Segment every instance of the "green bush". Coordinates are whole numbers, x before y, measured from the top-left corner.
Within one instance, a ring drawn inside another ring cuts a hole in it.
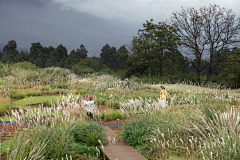
[[[33,93],[28,93],[25,95],[30,96],[41,96],[43,94],[40,92],[31,92]]]
[[[33,70],[37,69],[36,65],[33,64],[29,62],[25,61],[23,62],[16,63],[12,66],[14,67],[18,67],[24,69],[29,69]]]
[[[76,90],[76,94],[82,94],[80,95],[87,94],[87,89],[83,88],[79,88]]]
[[[97,105],[106,105],[107,99],[108,99],[107,96],[102,95],[100,94],[96,94],[96,98],[95,101]]]
[[[85,122],[87,123],[80,124],[76,126],[75,135],[76,140],[82,142],[86,143],[88,145],[92,145],[96,146],[99,145],[98,139],[99,140],[103,143],[105,139],[105,135],[104,128],[96,123],[97,122]]]
[[[82,67],[84,68],[79,68],[79,70],[77,72],[78,75],[90,74],[94,73],[94,69],[89,67]]]
[[[113,100],[115,101],[108,102],[107,105],[108,108],[119,109],[120,109],[119,101]]]
[[[146,145],[149,141],[149,135],[151,135],[156,128],[160,128],[159,129],[162,133],[167,134],[168,132],[168,130],[173,130],[174,126],[173,124],[163,119],[160,118],[162,117],[139,117],[141,118],[136,118],[138,119],[128,121],[126,125],[124,127],[122,133],[123,140],[127,143],[132,146]]]
[[[45,107],[54,107],[51,105],[55,105],[56,107],[57,102],[56,104],[56,100],[54,101],[49,100],[47,101],[42,103],[42,106]]]
[[[10,65],[9,64],[5,64],[1,62],[0,63],[0,77],[4,77],[9,75],[10,73]]]
[[[240,159],[240,154],[239,156],[240,149],[239,122],[240,117],[238,113],[235,113],[234,109],[232,107],[232,109],[226,112],[222,113],[218,112],[217,115],[214,111],[212,114],[213,116],[213,120],[209,119],[206,119],[202,118],[202,124],[199,124],[195,123],[193,128],[189,129],[197,136],[201,136],[203,138],[199,142],[203,146],[207,143],[208,147],[201,147],[197,148],[199,153],[201,152],[201,156],[205,157],[205,159]]]
[[[10,97],[15,99],[19,99],[27,97],[26,96],[26,94],[24,93],[12,93],[14,94],[10,94]]]
[[[22,131],[22,133],[16,135],[10,143],[9,145],[10,149],[10,153],[12,153],[12,151],[16,150],[16,154],[14,159],[22,159],[29,156],[30,150],[31,152],[36,145],[36,144],[40,142],[39,151],[39,155],[45,156],[45,159],[60,159],[65,156],[71,152],[71,146],[74,142],[73,133],[73,125],[69,125],[66,123],[60,123],[53,125],[50,127],[34,127],[25,131]],[[30,141],[25,145],[28,140]]]
[[[41,91],[49,91],[51,88],[48,86],[42,86],[41,89]]]
[[[97,153],[99,154],[99,153],[95,146],[88,146],[84,144],[80,143],[74,143],[71,145],[71,149],[73,153],[78,154],[88,154],[93,155]]]
[[[63,93],[65,92],[58,89],[53,89],[51,90],[43,91],[40,93],[45,94],[58,94]]]
[[[105,110],[105,113],[104,111],[102,115],[104,116],[102,118],[106,121],[114,120],[119,119],[124,119],[125,117],[119,112],[121,111],[116,110],[118,111],[110,110]]]
[[[2,115],[8,112],[10,112],[11,108],[10,106],[11,102],[12,101],[8,98],[4,97],[0,97],[0,105],[1,103],[0,108],[0,115]]]
[[[58,89],[69,89],[69,86],[66,84],[53,84],[52,83],[51,88]]]

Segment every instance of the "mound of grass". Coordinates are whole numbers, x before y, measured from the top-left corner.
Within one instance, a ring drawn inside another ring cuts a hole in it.
[[[65,84],[53,84],[52,83],[51,88],[56,89],[69,89],[69,85]]]
[[[99,145],[99,140],[103,143],[105,140],[105,135],[104,128],[96,123],[97,122],[85,122],[87,123],[80,124],[76,126],[75,135],[75,139],[78,141],[85,143],[90,146],[93,145],[95,146]]]
[[[109,109],[105,110],[102,115],[103,115],[103,119],[106,121],[114,120],[118,119],[122,119],[125,118],[120,112],[119,110],[113,111],[115,110]]]
[[[14,94],[10,94],[10,97],[14,99],[21,99],[26,97],[26,94],[24,93],[12,93]]]
[[[71,145],[71,149],[73,153],[78,154],[88,154],[93,155],[97,153],[99,154],[99,152],[96,148],[95,146],[87,146],[86,144],[82,143],[74,143]]]
[[[8,112],[10,112],[11,106],[10,107],[11,102],[10,98],[6,97],[0,97],[0,105],[1,103],[0,108],[0,115],[2,115]]]
[[[167,135],[168,129],[173,130],[174,126],[174,124],[168,122],[160,117],[141,117],[134,120],[130,120],[124,127],[123,131],[122,132],[122,136],[125,142],[132,146],[138,146],[145,145],[148,143],[149,139],[149,135],[151,135],[156,128],[159,128],[160,129],[162,133],[166,133]]]

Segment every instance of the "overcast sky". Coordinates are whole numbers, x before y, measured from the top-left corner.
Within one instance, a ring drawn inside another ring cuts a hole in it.
[[[142,23],[152,18],[156,21],[163,21],[167,20],[172,12],[180,11],[181,6],[186,7],[190,7],[199,8],[202,6],[207,6],[210,4],[216,4],[222,7],[226,7],[229,9],[233,9],[234,13],[240,14],[240,0],[52,0],[52,3],[61,3],[63,8],[66,9],[74,8],[77,11],[81,12],[85,12],[107,19],[113,19],[121,21],[125,23]]]

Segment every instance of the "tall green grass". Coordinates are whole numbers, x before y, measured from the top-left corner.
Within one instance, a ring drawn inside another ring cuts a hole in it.
[[[6,97],[0,97],[0,115],[2,115],[6,113],[10,112],[11,106],[11,104],[10,106],[11,102],[10,98]]]

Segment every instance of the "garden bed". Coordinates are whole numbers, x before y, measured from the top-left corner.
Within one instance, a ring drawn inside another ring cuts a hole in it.
[[[3,141],[7,139],[10,139],[8,138],[13,136],[11,135],[16,132],[19,128],[19,126],[7,125],[2,125],[1,123],[0,128],[2,136],[2,141]],[[27,127],[23,127],[21,128],[25,128]]]

